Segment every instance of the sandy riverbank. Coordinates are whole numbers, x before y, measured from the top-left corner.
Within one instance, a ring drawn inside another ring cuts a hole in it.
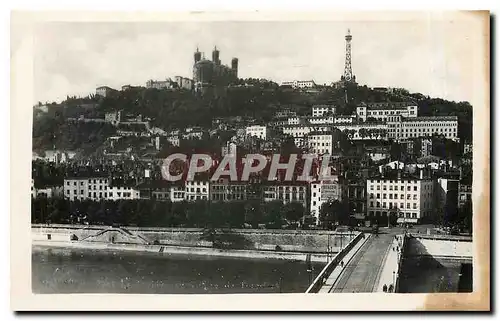
[[[36,246],[56,247],[70,249],[111,250],[139,252],[145,252],[163,254],[175,254],[198,255],[226,257],[255,258],[253,259],[276,259],[287,260],[306,261],[308,253],[302,252],[284,252],[272,251],[250,250],[229,250],[217,249],[206,247],[191,247],[175,246],[155,245],[106,243],[74,241],[37,240],[33,240],[31,245]],[[327,254],[320,254],[316,253],[311,255],[311,262],[326,262],[327,258]]]

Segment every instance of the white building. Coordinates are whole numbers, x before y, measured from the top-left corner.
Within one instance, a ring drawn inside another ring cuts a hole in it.
[[[356,122],[356,118],[353,116],[335,116],[334,119],[334,123],[337,124],[348,124]]]
[[[398,223],[418,223],[425,217],[431,217],[434,204],[434,181],[430,179],[424,179],[421,173],[420,178],[403,178],[395,179],[385,178],[367,179],[367,216],[372,218],[387,216],[394,212],[398,217]]]
[[[175,81],[177,84],[178,88],[190,90],[193,89],[193,80],[185,77],[179,76],[175,76]]]
[[[388,124],[376,122],[378,123],[360,122],[352,122],[354,123],[335,124],[334,127],[348,134],[348,138],[352,140],[387,140],[388,136],[387,125]]]
[[[134,189],[134,188],[127,186],[107,186],[107,192],[104,193],[104,198],[105,196],[107,200],[112,200],[114,201],[122,199],[139,199],[140,197],[139,191]]]
[[[312,116],[315,117],[319,117],[330,114],[330,115],[334,115],[336,112],[336,107],[332,105],[313,105],[312,108]]]
[[[456,116],[417,117],[409,118],[404,118],[400,116],[393,116],[388,119],[387,126],[388,137],[398,141],[410,138],[425,137],[429,137],[435,134],[442,135],[446,138],[451,140],[458,141],[458,117]]]
[[[106,200],[131,199],[139,199],[139,192],[131,187],[125,187],[111,186],[111,182],[109,178],[105,177],[78,177],[76,178],[66,178],[64,181],[64,198],[71,200],[84,200],[86,199],[95,201]]]
[[[308,149],[309,147],[309,152],[320,155],[325,154],[332,154],[333,144],[334,146],[333,135],[331,132],[310,132],[305,138]]]
[[[169,188],[170,197],[170,201],[173,202],[178,202],[182,201],[186,199],[185,192],[185,188],[180,186],[173,186]]]
[[[268,130],[266,126],[255,125],[253,126],[246,127],[246,131],[245,132],[247,136],[254,136],[264,140],[266,140],[266,139],[268,135]]]
[[[389,116],[393,116],[397,115],[405,117],[418,117],[418,106],[412,103],[396,103],[392,102],[390,103],[375,103],[363,104],[356,108],[356,115],[360,120],[365,121],[369,118],[373,118],[379,121],[387,121]]]
[[[316,218],[317,223],[319,219],[319,215],[321,207],[325,202],[332,201],[336,200],[341,201],[345,195],[346,191],[345,187],[341,185],[337,179],[326,181],[317,181],[311,183],[310,206],[310,214]]]
[[[293,81],[285,81],[280,84],[283,86],[290,86],[295,89],[312,88],[316,86],[315,82],[312,80],[305,80],[307,81],[299,80],[295,80]]]
[[[286,124],[291,125],[296,125],[303,124],[305,123],[305,119],[301,117],[295,116],[288,118]]]
[[[175,86],[174,85],[175,82],[170,79],[167,79],[163,81],[158,81],[150,80],[146,82],[146,88],[165,89],[171,89]]]
[[[103,97],[106,97],[110,95],[111,93],[116,91],[116,90],[107,86],[96,87],[96,95]]]
[[[310,124],[317,125],[330,124],[334,124],[334,117],[330,115],[324,115],[322,116],[312,116],[307,119]]]
[[[207,181],[186,181],[185,186],[185,195],[184,193],[185,200],[189,201],[202,200],[209,200],[209,182]]]
[[[64,198],[70,200],[74,201],[79,200],[84,200],[88,198],[89,184],[89,178],[81,177],[71,177],[69,178],[65,178],[63,187],[64,193]],[[100,179],[103,180],[102,176]]]
[[[297,202],[301,203],[306,207],[307,191],[307,184],[288,183],[284,182],[274,184],[269,182],[263,188],[263,198],[264,202],[274,201],[278,200],[284,203]]]

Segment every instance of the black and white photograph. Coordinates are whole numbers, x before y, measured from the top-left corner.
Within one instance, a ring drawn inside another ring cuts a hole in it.
[[[370,296],[355,300],[353,294],[370,294],[382,301],[411,300],[410,294],[450,294],[458,310],[461,302],[489,309],[489,266],[489,12],[454,12],[440,13],[357,13],[310,16],[300,19],[255,15],[220,18],[166,15],[162,18],[115,19],[36,19],[37,14],[30,15],[30,41],[13,41],[12,65],[17,121],[29,121],[18,144],[11,133],[14,152],[32,156],[19,162],[18,186],[11,180],[13,207],[11,219],[19,222],[20,233],[10,236],[28,243],[22,250],[11,242],[11,256],[23,256],[29,266],[29,292],[37,298],[53,295],[107,294],[160,295],[197,296],[198,300],[215,295],[242,295],[250,301],[262,294],[295,294],[307,299],[336,300],[351,293],[348,306],[333,302],[336,310],[370,303]],[[31,80],[14,77],[23,50],[30,52]],[[436,299],[433,309],[442,309],[445,299]],[[24,15],[13,16],[13,38],[16,24]],[[20,131],[13,115],[12,133]],[[406,309],[406,305],[390,307],[386,309]],[[30,181],[31,195],[24,189]]]

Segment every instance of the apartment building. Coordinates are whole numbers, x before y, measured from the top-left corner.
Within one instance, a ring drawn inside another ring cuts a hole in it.
[[[346,188],[339,181],[337,177],[336,179],[325,181],[316,181],[311,183],[310,192],[310,214],[316,218],[316,222],[318,222],[320,210],[322,205],[326,202],[335,200],[342,201],[346,196]]]
[[[113,93],[114,92],[116,92],[116,90],[107,86],[101,86],[96,88],[96,94],[97,96],[106,97]]]
[[[400,116],[390,116],[387,122],[387,129],[388,137],[398,141],[404,140],[409,138],[428,137],[435,135],[442,135],[446,138],[451,140],[458,141],[458,117],[456,116],[417,117],[409,118],[404,118]]]
[[[312,80],[295,80],[291,81],[285,81],[281,83],[281,86],[290,86],[295,89],[312,88],[316,86],[315,82]]]
[[[135,199],[139,198],[139,192],[131,187],[120,187],[111,185],[111,180],[107,177],[99,176],[101,177],[69,177],[64,179],[64,184],[63,188],[64,198],[74,201],[77,200],[90,200],[94,201],[128,199]]]
[[[210,200],[215,201],[224,201],[243,200],[247,199],[247,192],[248,182],[232,182],[225,178],[218,179],[218,181],[210,183]]]
[[[202,200],[208,200],[210,199],[209,194],[210,191],[209,186],[210,185],[208,181],[186,181],[185,186],[185,192],[184,196],[185,200],[189,201]]]
[[[388,117],[397,115],[409,118],[418,116],[418,106],[413,103],[403,103],[385,102],[383,103],[373,103],[363,104],[356,108],[356,114],[359,119],[363,121],[367,121],[367,119],[372,118],[378,121],[388,121]]]
[[[263,187],[263,201],[268,202],[277,200],[281,201],[286,204],[292,202],[299,202],[306,206],[307,202],[307,184],[298,182],[266,182]]]
[[[339,124],[335,124],[334,127],[348,134],[349,139],[354,140],[388,140],[388,127],[386,123],[378,122],[369,123],[367,122],[353,122],[351,123]]]
[[[334,115],[336,112],[336,107],[332,105],[313,105],[312,108],[312,116],[315,117],[321,117],[325,115]]]
[[[333,136],[332,132],[310,132],[305,138],[307,147],[308,147],[310,153],[319,154],[319,155],[326,154],[330,154],[331,156],[333,150],[334,144]]]
[[[250,126],[246,127],[245,132],[247,136],[252,136],[257,137],[263,140],[266,140],[268,137],[268,129],[266,126],[254,125],[255,126]]]
[[[420,178],[384,178],[384,177],[368,179],[366,183],[367,197],[367,216],[373,218],[388,216],[393,212],[398,215],[398,223],[417,223],[433,216],[432,212],[434,204],[434,180],[428,178],[424,178],[421,171]]]

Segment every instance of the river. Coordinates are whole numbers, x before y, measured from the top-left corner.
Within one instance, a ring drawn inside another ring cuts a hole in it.
[[[128,252],[79,249],[52,248],[40,246],[32,246],[32,289],[34,293],[125,293],[148,294],[198,294],[223,293],[303,293],[309,285],[311,276],[307,271],[306,262],[280,260],[246,259],[221,257]],[[313,278],[320,272],[325,264],[313,263]]]

